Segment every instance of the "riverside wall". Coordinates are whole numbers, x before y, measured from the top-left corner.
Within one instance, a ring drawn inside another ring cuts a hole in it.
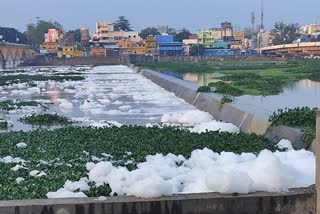
[[[220,100],[216,99],[213,94],[207,93],[197,93],[197,89],[201,85],[188,82],[154,71],[147,69],[141,69],[130,64],[130,67],[166,90],[173,93],[178,97],[183,99],[190,104],[191,104],[200,110],[210,113],[215,119],[231,123],[239,127],[242,132],[247,133],[253,133],[266,136],[270,140],[275,143],[279,142],[282,139],[287,139],[291,141],[295,149],[299,149],[303,148],[303,140],[301,130],[285,126],[280,126],[276,127],[272,126],[270,122],[255,115],[241,110],[232,104],[224,104],[222,109],[219,109]]]
[[[133,197],[109,197],[104,200],[100,200],[96,198],[72,199],[55,199],[0,202],[0,213],[3,214],[213,214],[304,214],[315,214],[315,200],[314,187],[309,188],[295,189],[285,193],[257,193],[242,195],[232,194],[234,195],[226,195],[214,193],[200,194],[193,194],[177,195],[169,197],[164,197],[153,199],[144,199]]]

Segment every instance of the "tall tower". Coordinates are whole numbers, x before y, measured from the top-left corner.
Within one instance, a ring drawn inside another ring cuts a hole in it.
[[[251,12],[251,29],[253,33],[255,30],[255,13],[253,12]]]
[[[264,29],[264,0],[261,0],[261,24],[260,29]]]

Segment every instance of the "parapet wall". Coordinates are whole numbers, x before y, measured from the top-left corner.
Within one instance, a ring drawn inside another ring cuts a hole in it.
[[[140,72],[144,76],[165,89],[170,92],[173,92],[176,96],[181,98],[203,111],[210,113],[215,119],[231,123],[239,127],[242,132],[247,133],[255,133],[261,135],[265,135],[267,138],[276,143],[282,139],[286,139],[290,140],[295,148],[299,149],[303,148],[303,143],[301,131],[290,127],[283,126],[275,127],[271,126],[270,122],[250,113],[242,111],[232,104],[224,104],[222,109],[220,111],[219,108],[220,100],[217,100],[212,94],[206,93],[196,93],[197,90],[200,85],[188,82],[172,77],[147,69],[143,69],[135,68],[131,66],[136,72]]]
[[[110,197],[103,201],[94,198],[78,199],[59,199],[37,200],[0,202],[0,213],[3,214],[214,214],[305,214],[315,214],[315,200],[314,187],[302,189],[295,189],[285,193],[256,193],[244,195],[224,195],[215,193],[201,194],[194,194],[178,195],[170,197],[163,197],[155,199],[143,199],[132,197]]]

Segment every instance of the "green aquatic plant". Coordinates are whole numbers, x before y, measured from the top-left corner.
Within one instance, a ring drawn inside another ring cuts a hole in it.
[[[5,101],[0,101],[0,109],[5,111],[9,111],[13,110],[20,109],[23,107],[30,106],[40,106],[44,108],[47,108],[47,105],[44,104],[36,101],[28,101],[10,100],[3,100]]]
[[[33,114],[30,116],[26,116],[19,119],[19,121],[27,124],[34,125],[49,125],[47,126],[54,125],[68,125],[73,123],[71,120],[66,117],[56,114]]]
[[[202,149],[207,148],[219,153],[226,151],[234,152],[238,154],[245,152],[252,152],[256,154],[265,149],[273,151],[277,149],[271,142],[262,136],[241,133],[237,134],[213,132],[209,132],[201,134],[191,132],[187,130],[183,130],[167,127],[160,128],[156,127],[149,128],[140,126],[129,126],[106,128],[87,128],[75,126],[69,126],[64,128],[52,130],[45,130],[41,129],[28,132],[14,132],[0,133],[0,158],[9,156],[24,159],[24,168],[14,171],[10,169],[18,164],[16,163],[4,163],[0,161],[0,166],[1,170],[0,177],[0,200],[35,199],[42,198],[46,198],[46,193],[60,189],[67,180],[76,181],[87,176],[86,163],[91,162],[97,162],[97,159],[102,160],[113,160],[114,166],[128,166],[126,161],[132,161],[133,163],[129,168],[130,171],[136,168],[136,164],[145,161],[145,157],[149,155],[162,154],[166,155],[170,153],[188,158],[195,149]],[[96,183],[88,183],[93,188],[89,191],[85,192],[89,197],[95,197],[103,195],[107,196],[111,194],[111,189],[107,184],[100,187],[94,187]],[[47,176],[41,177],[33,177],[28,174],[33,170],[37,170],[45,172]],[[22,142],[27,144],[26,148],[20,149],[15,145]],[[19,177],[26,179],[19,184],[15,181]]]
[[[316,116],[317,108],[312,109],[308,107],[300,107],[292,109],[285,108],[287,109],[280,109],[276,112],[275,112],[270,116],[269,120],[272,124],[274,126],[284,125],[296,128],[300,128],[303,132],[303,140],[306,148],[310,147],[309,146],[316,137]]]

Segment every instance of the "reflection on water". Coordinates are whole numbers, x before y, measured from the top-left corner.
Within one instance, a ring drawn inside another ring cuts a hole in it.
[[[201,85],[207,85],[212,82],[216,82],[217,80],[214,78],[223,76],[225,75],[217,72],[215,73],[178,73],[167,71],[161,71],[159,72],[179,79],[180,79],[194,83],[197,83]]]
[[[284,89],[282,94],[273,96],[265,96],[267,97],[259,96],[255,96],[245,95],[237,98],[234,102],[235,105],[241,109],[260,115],[266,118],[270,116],[273,112],[279,109],[289,108],[302,107],[307,106],[311,108],[320,107],[320,83],[309,80],[301,80],[301,81],[293,83],[288,84]]]
[[[316,82],[309,80],[301,80],[301,81],[288,84],[283,90],[283,94],[272,96],[258,96],[246,95],[239,97],[237,97],[233,103],[235,106],[243,110],[260,116],[266,118],[268,118],[271,114],[279,109],[301,107],[307,106],[311,108],[320,107],[320,82]],[[162,71],[161,73],[168,75],[187,81],[200,84],[198,85],[207,85],[208,83],[216,81],[215,78],[224,75],[219,73],[183,73],[166,72]],[[217,99],[221,99],[221,95],[216,94],[215,96]]]

